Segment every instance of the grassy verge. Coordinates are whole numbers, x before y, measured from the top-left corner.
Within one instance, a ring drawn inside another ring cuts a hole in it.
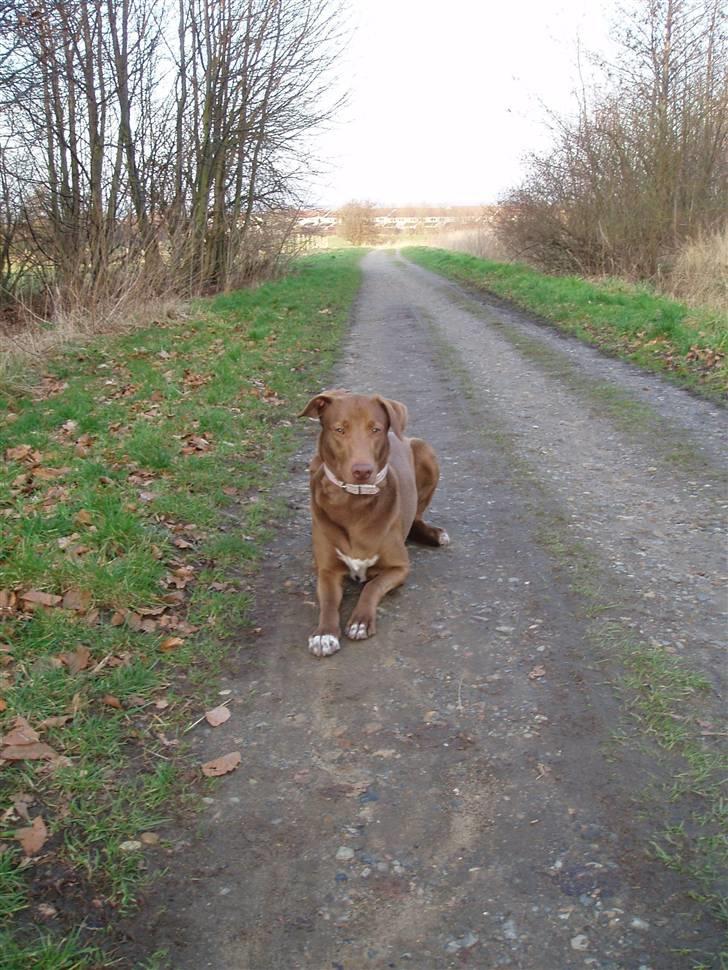
[[[728,393],[728,320],[717,312],[688,308],[683,304],[619,280],[606,280],[597,284],[578,277],[557,277],[540,273],[524,265],[487,261],[465,254],[421,247],[403,249],[403,255],[423,267],[493,293],[543,317],[562,329],[611,353],[627,358],[648,369],[666,372],[679,382],[716,399]]]
[[[312,255],[281,281],[205,302],[196,316],[70,350],[49,361],[45,375],[27,394],[0,401],[0,653],[0,968],[42,967],[57,970],[108,965],[102,953],[108,925],[134,903],[149,853],[165,851],[155,831],[169,815],[171,803],[200,772],[180,755],[175,730],[220,702],[210,685],[210,670],[239,638],[246,616],[245,574],[258,554],[273,507],[266,495],[292,446],[292,418],[331,365],[359,282],[358,251]]]

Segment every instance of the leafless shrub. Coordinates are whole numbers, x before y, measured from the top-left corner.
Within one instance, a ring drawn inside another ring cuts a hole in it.
[[[656,279],[662,263],[678,250],[686,239],[718,229],[728,207],[728,63],[720,0],[637,0],[623,32],[618,65],[604,65],[605,83],[597,90],[580,92],[576,117],[554,119],[554,147],[544,155],[531,157],[527,179],[505,201],[499,217],[499,235],[513,257],[524,258],[558,272],[574,271],[587,274],[617,274]]]

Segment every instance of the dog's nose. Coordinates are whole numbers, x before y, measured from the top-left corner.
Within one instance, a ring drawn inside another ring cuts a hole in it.
[[[354,463],[351,468],[353,477],[355,481],[360,483],[365,482],[369,479],[374,469],[372,464]]]

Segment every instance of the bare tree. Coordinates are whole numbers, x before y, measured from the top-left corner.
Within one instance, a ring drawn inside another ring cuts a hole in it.
[[[337,214],[340,234],[348,241],[357,246],[376,242],[378,234],[378,229],[375,219],[375,207],[372,202],[352,201],[342,207]]]
[[[127,286],[129,273],[147,285],[173,285],[183,292],[199,292],[231,286],[262,261],[250,259],[250,248],[274,261],[290,229],[281,213],[295,197],[298,174],[307,157],[306,139],[338,106],[330,91],[331,72],[341,46],[337,0],[116,0],[40,0],[29,9],[18,0],[6,0],[0,14],[0,249],[6,293],[23,249],[54,301],[111,299]]]

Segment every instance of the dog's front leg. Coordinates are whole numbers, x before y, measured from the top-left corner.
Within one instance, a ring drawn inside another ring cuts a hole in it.
[[[346,635],[351,639],[358,640],[366,639],[374,634],[376,630],[376,612],[379,602],[389,591],[403,583],[409,572],[409,565],[382,569],[376,577],[366,583],[351,617],[345,628]]]
[[[340,649],[340,625],[339,610],[341,602],[343,589],[343,573],[339,570],[319,570],[317,580],[317,593],[320,611],[319,620],[319,626],[309,638],[309,649],[313,655],[318,657],[331,655]]]

